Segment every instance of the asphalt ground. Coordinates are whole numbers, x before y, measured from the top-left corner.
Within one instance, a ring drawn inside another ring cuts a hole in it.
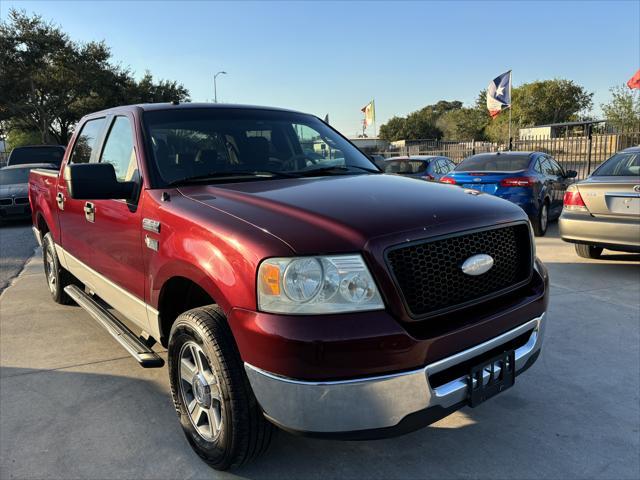
[[[339,478],[502,478],[506,479],[555,478],[639,479],[640,471],[640,255],[607,253],[600,261],[577,258],[571,246],[560,241],[554,225],[547,236],[537,241],[538,254],[551,271],[551,298],[543,351],[535,366],[517,379],[515,386],[475,409],[466,408],[427,428],[398,438],[365,442],[345,442],[300,438],[280,431],[264,458],[233,472],[216,472],[205,465],[189,447],[179,427],[169,398],[167,368],[143,370],[79,307],[56,305],[50,300],[39,255],[31,259],[15,282],[0,295],[0,479],[20,478],[165,479],[174,478],[318,479]]]
[[[26,262],[34,254],[34,249],[37,245],[31,227],[31,220],[24,221],[8,221],[0,224],[0,292],[6,288],[11,280],[18,274]]]

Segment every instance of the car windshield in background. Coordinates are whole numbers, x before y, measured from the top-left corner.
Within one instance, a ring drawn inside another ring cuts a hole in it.
[[[0,169],[0,185],[23,184],[28,183],[28,179],[30,170],[29,168],[19,168],[15,169],[12,168]]]
[[[42,147],[19,147],[12,150],[8,161],[9,165],[29,164],[38,163],[45,163],[54,164],[60,167],[64,154],[64,148],[57,146],[44,146]]]
[[[415,161],[407,160],[388,160],[385,164],[384,169],[385,173],[410,174],[414,174],[424,172],[427,168],[427,164],[426,162],[414,160]]]
[[[217,181],[251,179],[261,179],[336,174],[364,174],[378,171],[373,163],[355,147],[318,119],[312,116],[298,113],[267,110],[235,109],[216,108],[186,109],[148,111],[143,116],[160,183],[167,185],[212,180]]]
[[[517,171],[527,169],[530,161],[529,155],[497,154],[492,154],[488,155],[478,155],[467,158],[456,167],[454,171]]]
[[[640,152],[622,152],[616,154],[600,166],[593,174],[593,176],[640,176]]]

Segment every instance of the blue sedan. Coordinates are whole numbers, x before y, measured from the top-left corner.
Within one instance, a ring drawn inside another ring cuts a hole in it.
[[[453,172],[442,178],[441,182],[458,185],[477,190],[503,198],[520,206],[529,216],[536,236],[543,236],[546,232],[549,221],[557,219],[562,211],[564,193],[578,173],[571,170],[566,171],[550,155],[540,152],[498,152],[474,155],[461,162]]]
[[[382,168],[385,173],[390,173],[402,175],[429,181],[438,181],[445,175],[453,170],[456,165],[447,157],[439,156],[417,155],[412,156],[400,157],[393,157],[386,160]]]

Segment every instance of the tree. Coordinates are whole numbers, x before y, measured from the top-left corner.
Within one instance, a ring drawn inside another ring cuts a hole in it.
[[[387,141],[393,141],[400,140],[405,138],[405,134],[406,118],[394,116],[387,122],[380,127],[379,132],[379,137]]]
[[[640,91],[632,91],[624,85],[613,87],[610,90],[612,98],[610,102],[601,105],[603,113],[609,124],[619,129],[628,129],[633,127],[637,127],[640,123]]]
[[[188,92],[181,84],[164,80],[154,84],[151,74],[147,73],[139,83],[135,80],[131,71],[112,64],[110,51],[104,42],[91,42],[84,44],[72,41],[56,24],[46,22],[38,15],[28,16],[24,11],[10,10],[7,21],[0,23],[0,121],[20,130],[39,132],[42,143],[68,143],[75,124],[84,114],[122,104],[171,100],[188,101]]]
[[[419,110],[415,111],[404,117],[399,117],[395,116],[380,127],[380,137],[388,141],[405,140],[432,139],[442,137],[442,132],[437,126],[438,118],[448,111],[462,108],[462,102],[458,101],[447,101],[441,100],[435,104],[426,106]]]
[[[488,123],[489,117],[486,112],[476,108],[462,108],[451,110],[444,113],[437,121],[437,126],[442,132],[444,140],[457,140],[461,141],[478,140],[484,139],[484,130]]]

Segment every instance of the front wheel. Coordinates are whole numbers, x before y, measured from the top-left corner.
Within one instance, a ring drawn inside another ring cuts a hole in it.
[[[596,259],[600,258],[601,254],[602,254],[603,248],[592,245],[582,244],[575,244],[575,250],[578,256],[583,258]]]
[[[548,203],[545,201],[540,209],[536,218],[532,219],[532,224],[535,236],[540,237],[545,235],[547,230],[548,224]]]
[[[251,389],[236,345],[223,313],[217,306],[207,306],[188,311],[179,316],[171,329],[168,352],[169,373],[173,400],[182,428],[191,446],[202,459],[214,468],[224,470],[243,464],[265,451],[269,445],[274,427],[264,417]]]

